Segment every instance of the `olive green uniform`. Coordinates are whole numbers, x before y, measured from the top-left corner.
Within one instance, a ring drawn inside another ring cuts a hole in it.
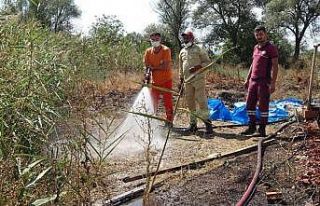
[[[202,73],[195,76],[190,83],[185,83],[185,93],[188,107],[191,112],[196,115],[190,115],[190,124],[197,124],[197,116],[204,120],[208,120],[208,114],[207,97],[205,93],[205,75],[206,74]],[[190,68],[200,64],[203,67],[207,66],[211,61],[206,51],[199,46],[194,44],[188,48],[184,48],[180,51],[179,58],[179,75],[180,79],[184,79],[185,80],[193,74],[189,72]],[[199,109],[196,113],[196,101],[199,105]]]

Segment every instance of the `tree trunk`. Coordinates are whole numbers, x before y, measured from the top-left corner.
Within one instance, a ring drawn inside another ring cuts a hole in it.
[[[182,46],[180,41],[179,34],[177,34],[176,38],[177,48],[176,48],[178,52],[182,49]]]
[[[294,63],[299,59],[300,51],[300,46],[301,40],[298,38],[296,38],[295,43],[295,49],[292,61],[292,63]]]

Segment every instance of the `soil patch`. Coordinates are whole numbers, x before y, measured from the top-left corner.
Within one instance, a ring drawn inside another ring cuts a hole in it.
[[[234,159],[225,161],[223,165],[204,174],[200,175],[192,176],[182,179],[177,177],[163,187],[155,190],[153,197],[158,205],[235,205],[240,198],[249,184],[255,170],[256,162],[256,154],[251,154],[238,157]],[[305,158],[303,150],[306,146],[303,142],[289,143],[278,142],[276,145],[270,146],[265,150],[263,175],[258,184],[255,194],[250,203],[252,205],[265,205],[269,204],[292,205],[305,205],[308,203],[319,203],[319,188],[311,185],[302,184],[298,180],[300,176],[304,173],[304,164],[300,164],[301,160]],[[275,201],[267,200],[266,192],[276,192],[281,194],[279,199]],[[308,141],[307,145],[312,143]]]

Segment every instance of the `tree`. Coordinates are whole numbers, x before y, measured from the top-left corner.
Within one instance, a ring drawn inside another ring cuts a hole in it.
[[[160,0],[157,4],[157,8],[156,10],[160,17],[162,23],[168,28],[169,34],[173,41],[174,51],[178,51],[182,48],[180,40],[180,35],[182,32],[186,27],[186,21],[190,12],[188,8],[188,0]]]
[[[6,0],[3,7],[8,11],[15,13],[20,13],[23,20],[26,21],[33,18],[39,21],[43,27],[47,27],[51,29],[55,32],[64,31],[69,31],[73,28],[70,22],[72,18],[79,17],[81,13],[75,4],[73,0],[15,0],[17,1],[11,0]]]
[[[149,40],[149,35],[154,32],[158,32],[161,33],[162,40],[162,44],[163,43],[170,48],[174,48],[175,46],[175,41],[172,41],[171,34],[169,29],[166,25],[162,24],[149,24],[144,30],[144,34],[143,34],[145,39],[148,40]]]
[[[281,28],[288,32],[292,33],[294,37],[295,41],[293,60],[294,61],[298,59],[300,54],[300,49],[301,43],[307,29],[311,24],[317,20],[320,15],[320,0],[273,0],[267,4],[266,13],[266,21],[269,26],[273,28]]]
[[[235,51],[236,55],[231,55],[233,63],[246,62],[250,62],[250,58],[255,40],[254,41],[253,30],[258,23],[252,10],[256,2],[252,0],[201,0],[197,2],[198,6],[193,16],[195,26],[200,29],[206,29],[209,33],[206,41],[213,43],[225,43],[228,49],[236,47]]]
[[[125,40],[126,39],[133,44],[137,51],[137,52],[142,53],[144,53],[145,49],[149,47],[149,43],[145,37],[141,34],[140,33],[132,32],[133,33],[129,33],[125,36]]]
[[[292,55],[293,51],[293,47],[288,40],[284,37],[285,35],[285,34],[276,30],[272,29],[268,29],[268,36],[271,41],[277,46],[279,54],[278,60],[281,65],[285,68],[289,68],[290,64],[290,60],[289,60]]]
[[[97,20],[92,27],[90,31],[91,36],[97,39],[106,44],[115,44],[121,40],[124,36],[124,27],[122,22],[115,16],[111,15],[107,16],[108,15],[103,15],[103,16],[97,19]]]
[[[72,29],[71,23],[70,22],[71,18],[75,18],[80,16],[81,14],[74,2],[74,0],[54,0],[56,1],[49,0],[46,8],[44,8],[44,11],[47,12],[47,13],[50,18],[50,28],[52,28],[55,32],[67,30],[68,31]]]
[[[13,0],[2,0],[4,1],[0,4],[1,10],[1,14],[8,15],[17,13],[15,3]]]

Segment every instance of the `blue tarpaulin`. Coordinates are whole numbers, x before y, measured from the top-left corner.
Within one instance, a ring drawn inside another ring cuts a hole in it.
[[[223,102],[219,99],[208,99],[209,113],[209,118],[212,120],[232,121],[232,117],[230,112],[226,107]]]
[[[228,121],[233,122],[239,124],[248,124],[248,119],[245,102],[238,102],[234,104],[234,108],[231,110],[228,109],[220,99],[209,98],[208,100],[209,114],[209,118],[212,120]],[[299,107],[303,105],[303,103],[301,100],[294,98],[286,98],[279,100],[270,102],[269,107],[269,114],[268,121],[269,123],[274,122],[285,119],[289,118],[288,107]],[[257,120],[259,120],[260,112],[257,107]]]

